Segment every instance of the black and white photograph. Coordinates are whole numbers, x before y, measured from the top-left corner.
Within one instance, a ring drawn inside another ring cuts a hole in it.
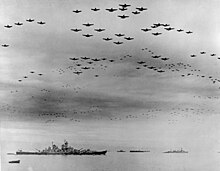
[[[220,166],[220,16],[220,0],[0,0],[0,171],[7,171],[220,171]]]

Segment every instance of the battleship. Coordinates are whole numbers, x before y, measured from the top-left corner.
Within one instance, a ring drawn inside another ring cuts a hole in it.
[[[64,144],[61,145],[61,148],[60,148],[52,142],[52,146],[49,146],[49,147],[42,150],[35,149],[37,150],[36,152],[26,151],[18,150],[16,153],[16,155],[105,155],[107,152],[107,150],[101,151],[96,151],[88,149],[74,149],[73,147],[69,146],[67,141],[65,139]]]
[[[186,151],[181,148],[180,150],[170,150],[162,153],[188,153],[188,151]]]

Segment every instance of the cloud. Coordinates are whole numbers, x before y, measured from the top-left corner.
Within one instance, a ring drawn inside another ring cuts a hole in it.
[[[18,100],[18,99],[14,100],[14,105],[22,106],[22,114],[21,118],[25,119],[25,115],[28,118],[38,119],[43,116],[38,116],[44,114],[50,114],[43,117],[46,118],[54,118],[55,114],[61,115],[63,114],[69,118],[73,117],[78,118],[83,118],[90,119],[95,116],[110,117],[113,113],[128,112],[137,111],[148,107],[146,105],[143,101],[127,96],[121,96],[111,95],[108,93],[91,92],[82,91],[77,94],[70,90],[64,90],[66,91],[56,89],[51,91],[51,93],[47,93],[37,92],[31,94],[29,93],[25,94],[26,98]]]

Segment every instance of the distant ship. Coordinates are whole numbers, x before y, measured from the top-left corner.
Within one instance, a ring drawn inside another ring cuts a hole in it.
[[[121,150],[116,151],[119,152],[125,152],[127,151]]]
[[[14,161],[9,161],[9,163],[20,163],[20,160],[12,160]]]
[[[141,150],[130,150],[130,152],[150,152],[148,149],[147,151]]]
[[[162,153],[188,153],[188,151],[186,151],[181,148],[180,150],[170,150]]]
[[[96,151],[88,149],[74,149],[73,147],[69,146],[67,141],[64,141],[64,144],[61,145],[61,148],[60,148],[56,145],[52,143],[52,147],[45,148],[44,150],[39,150],[36,152],[25,151],[19,150],[16,153],[16,155],[105,155],[107,152],[107,150],[101,151]]]

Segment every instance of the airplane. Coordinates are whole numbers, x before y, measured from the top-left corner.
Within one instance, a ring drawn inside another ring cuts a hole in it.
[[[163,33],[159,33],[157,32],[155,33],[151,33],[156,36],[157,36]]]
[[[165,27],[170,26],[170,24],[161,24]]]
[[[155,67],[153,66],[151,66],[147,68],[151,69],[155,69]]]
[[[170,59],[168,58],[164,58],[166,57],[160,59],[163,60],[165,61]]]
[[[116,41],[118,42],[112,42],[117,45],[123,44],[123,42]]]
[[[202,51],[204,52],[200,52],[200,54],[205,54],[207,52]]]
[[[119,4],[119,6],[123,7],[121,8],[126,8],[132,5],[126,4]]]
[[[110,62],[114,62],[114,60],[109,60]]]
[[[84,70],[90,69],[90,67],[82,67],[82,69],[86,69]]]
[[[79,75],[83,72],[77,71],[76,72],[72,72],[78,75]]]
[[[33,19],[28,19],[25,21],[29,22],[33,22],[35,20]]]
[[[88,34],[83,34],[84,37],[92,37],[94,35]]]
[[[139,64],[143,64],[147,62],[144,61],[143,61],[136,62]]]
[[[83,11],[80,10],[73,10],[74,13],[79,13]]]
[[[16,23],[13,24],[20,26],[24,24],[23,23],[18,22]]]
[[[124,36],[124,34],[119,34],[121,33],[117,34],[114,34],[119,37]]]
[[[118,17],[120,17],[122,19],[128,18],[130,16],[122,15],[118,15]]]
[[[46,23],[41,21],[39,22],[37,22],[37,23],[42,25]]]
[[[133,40],[135,38],[129,37],[124,37],[124,39],[129,40]]]
[[[90,60],[96,61],[100,61],[100,59],[94,58]]]
[[[153,25],[158,27],[163,25],[160,23],[154,23]]]
[[[9,25],[6,25],[3,27],[7,28],[11,28],[13,26]]]
[[[176,31],[181,32],[185,30],[179,29]]]
[[[87,23],[85,24],[81,24],[88,27],[93,25],[95,24]]]
[[[110,12],[118,11],[116,10],[118,9],[111,8],[107,8],[106,10]]]
[[[118,9],[122,11],[129,10],[127,8],[120,8]]]
[[[158,55],[154,55],[154,56],[151,57],[153,58],[160,58],[162,56]]]
[[[92,11],[99,11],[101,9],[95,8],[91,8]]]
[[[81,59],[82,59],[86,60],[91,58],[87,57],[81,57]]]
[[[170,27],[168,28],[164,28],[168,31],[175,29],[171,27]]]
[[[105,29],[99,29],[101,28],[97,29],[94,29],[95,31],[100,32],[105,31]]]
[[[211,56],[216,56],[216,54],[211,54]]]
[[[76,29],[78,28],[74,29],[71,29],[71,31],[78,32],[83,30],[81,29]]]
[[[140,14],[140,12],[136,11],[131,12],[134,14]]]
[[[194,32],[188,31],[185,33],[190,34]]]
[[[146,9],[148,8],[141,7],[137,7],[136,9],[140,11],[148,10]]]
[[[145,32],[152,30],[153,29],[144,28],[146,29],[140,29]]]
[[[196,55],[192,54],[194,55],[189,55],[192,57],[196,57]]]
[[[103,40],[108,41],[112,40],[112,38],[103,38]]]
[[[79,60],[79,58],[68,58],[71,60]]]
[[[152,26],[150,27],[152,28],[156,28],[158,27],[154,25]]]
[[[6,44],[3,44],[2,47],[8,47],[10,45]]]

